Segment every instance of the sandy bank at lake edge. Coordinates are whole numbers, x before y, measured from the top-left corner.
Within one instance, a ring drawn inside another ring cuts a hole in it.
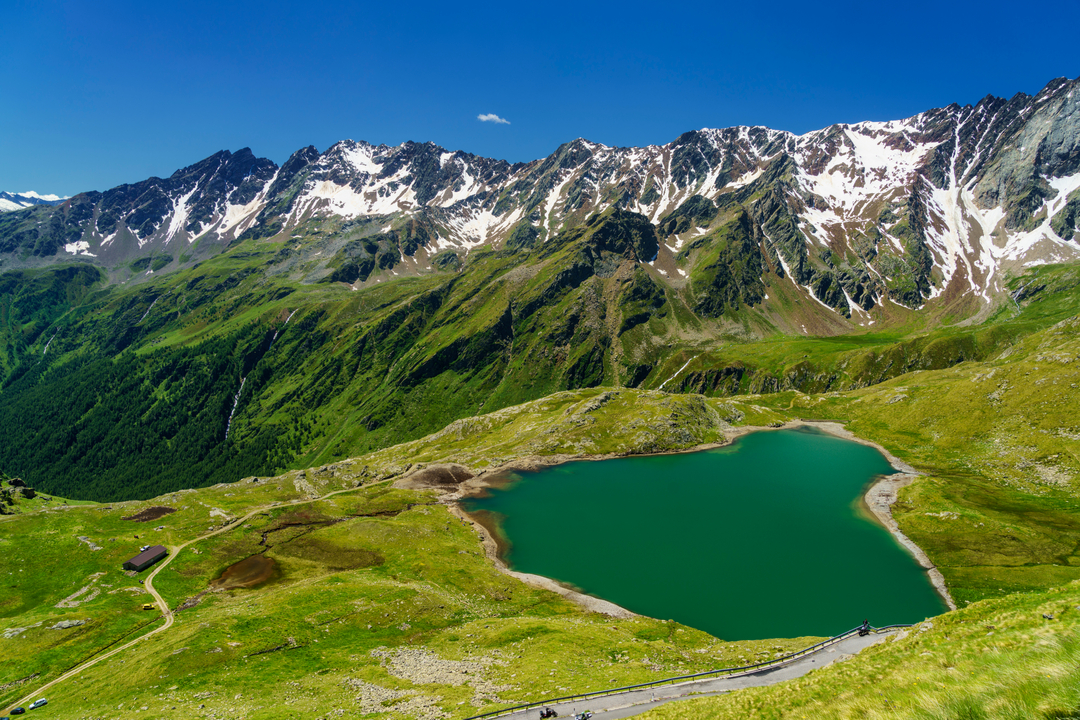
[[[799,421],[791,426],[801,425],[814,427],[835,436],[874,448],[884,456],[897,472],[897,474],[881,476],[872,484],[863,497],[864,504],[870,512],[916,560],[927,572],[933,586],[945,601],[950,610],[956,610],[957,607],[948,590],[943,576],[921,548],[902,532],[891,513],[891,507],[896,501],[900,490],[914,481],[920,474],[911,466],[893,455],[882,446],[856,436],[839,423],[828,421]]]
[[[892,534],[899,544],[907,550],[926,571],[932,584],[951,610],[957,609],[942,575],[923,550],[902,532],[891,513],[891,505],[896,502],[899,490],[914,481],[920,473],[879,445],[855,435],[839,423],[830,421],[794,420],[777,426],[743,426],[726,429],[723,443],[707,443],[684,449],[642,454],[614,453],[600,455],[578,454],[563,454],[517,458],[494,467],[477,470],[467,469],[472,477],[453,484],[431,484],[420,479],[436,464],[418,468],[393,482],[393,486],[406,489],[434,489],[442,493],[441,500],[455,516],[471,524],[480,536],[487,556],[500,571],[532,586],[556,592],[587,610],[622,618],[635,617],[634,613],[608,601],[581,593],[546,577],[513,571],[501,557],[499,543],[490,530],[465,512],[457,501],[482,493],[495,486],[510,473],[541,470],[569,462],[610,460],[620,458],[689,453],[721,447],[729,444],[739,437],[755,432],[810,427],[878,450],[898,473],[879,477],[864,494],[863,502],[873,517]]]
[[[611,602],[579,592],[552,579],[543,576],[518,572],[511,569],[500,556],[499,546],[489,529],[469,516],[455,500],[447,505],[451,513],[466,522],[471,523],[481,537],[486,556],[501,572],[534,587],[554,592],[575,603],[587,611],[600,613],[618,618],[635,618],[636,614]]]

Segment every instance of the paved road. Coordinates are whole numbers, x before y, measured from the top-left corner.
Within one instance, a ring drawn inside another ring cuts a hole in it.
[[[864,637],[855,635],[787,663],[758,671],[624,692],[617,694],[550,705],[562,717],[588,710],[592,711],[596,720],[615,720],[634,716],[674,700],[722,694],[736,689],[768,685],[800,677],[818,667],[824,667],[842,657],[852,655],[871,645],[884,641],[889,634],[883,633]],[[501,716],[498,720],[539,720],[540,707]]]
[[[315,498],[273,503],[256,508],[240,518],[214,531],[200,536],[178,546],[169,547],[170,553],[144,580],[144,587],[154,598],[157,606],[165,618],[164,624],[129,642],[94,658],[70,670],[53,680],[38,688],[30,694],[13,703],[11,708],[29,703],[46,691],[60,683],[73,677],[101,662],[120,653],[149,638],[170,628],[174,622],[174,614],[165,601],[153,586],[153,581],[157,574],[166,568],[180,551],[192,544],[234,529],[254,516],[269,509],[314,503],[335,495],[357,491],[359,486],[335,491]]]

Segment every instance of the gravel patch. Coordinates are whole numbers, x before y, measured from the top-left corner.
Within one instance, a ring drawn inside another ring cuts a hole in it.
[[[505,661],[486,656],[465,660],[446,660],[424,649],[403,647],[394,650],[379,647],[371,652],[372,656],[379,659],[391,675],[419,685],[428,684],[439,684],[455,686],[468,685],[474,692],[473,704],[478,706],[487,703],[510,703],[514,701],[498,698],[497,692],[511,690],[510,686],[498,685],[487,680],[483,675],[491,665],[504,665]]]
[[[97,582],[106,573],[100,572],[88,576],[89,583],[55,605],[57,609],[75,608],[84,603],[94,600],[101,592],[100,588],[93,587]]]
[[[88,545],[91,551],[99,551],[103,549],[102,547],[97,545],[89,538],[85,536],[77,536],[78,540]]]
[[[442,720],[450,716],[437,705],[437,698],[386,688],[359,680],[350,678],[344,681],[345,686],[356,691],[361,714],[385,713],[390,712],[424,720]]]

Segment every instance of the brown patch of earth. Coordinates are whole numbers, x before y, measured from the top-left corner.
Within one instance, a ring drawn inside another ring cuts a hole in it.
[[[439,464],[426,467],[407,476],[403,482],[413,489],[420,489],[436,487],[443,488],[461,483],[474,477],[474,473],[464,466],[456,464]]]
[[[158,519],[169,514],[176,512],[176,509],[163,506],[154,506],[145,509],[131,516],[121,518],[124,520],[139,522],[147,522]]]
[[[273,553],[281,556],[292,557],[317,563],[332,572],[359,569],[383,564],[386,560],[378,553],[367,549],[344,547],[324,539],[301,536],[290,541],[273,547]]]
[[[211,582],[211,587],[216,590],[254,587],[270,579],[273,575],[277,565],[275,560],[259,553],[244,559],[230,566],[217,578]]]

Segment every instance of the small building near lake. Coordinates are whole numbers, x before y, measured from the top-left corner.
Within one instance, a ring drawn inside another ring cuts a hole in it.
[[[139,572],[149,567],[167,555],[167,549],[162,545],[156,545],[148,548],[144,551],[127,561],[123,565],[123,570],[131,570]]]

